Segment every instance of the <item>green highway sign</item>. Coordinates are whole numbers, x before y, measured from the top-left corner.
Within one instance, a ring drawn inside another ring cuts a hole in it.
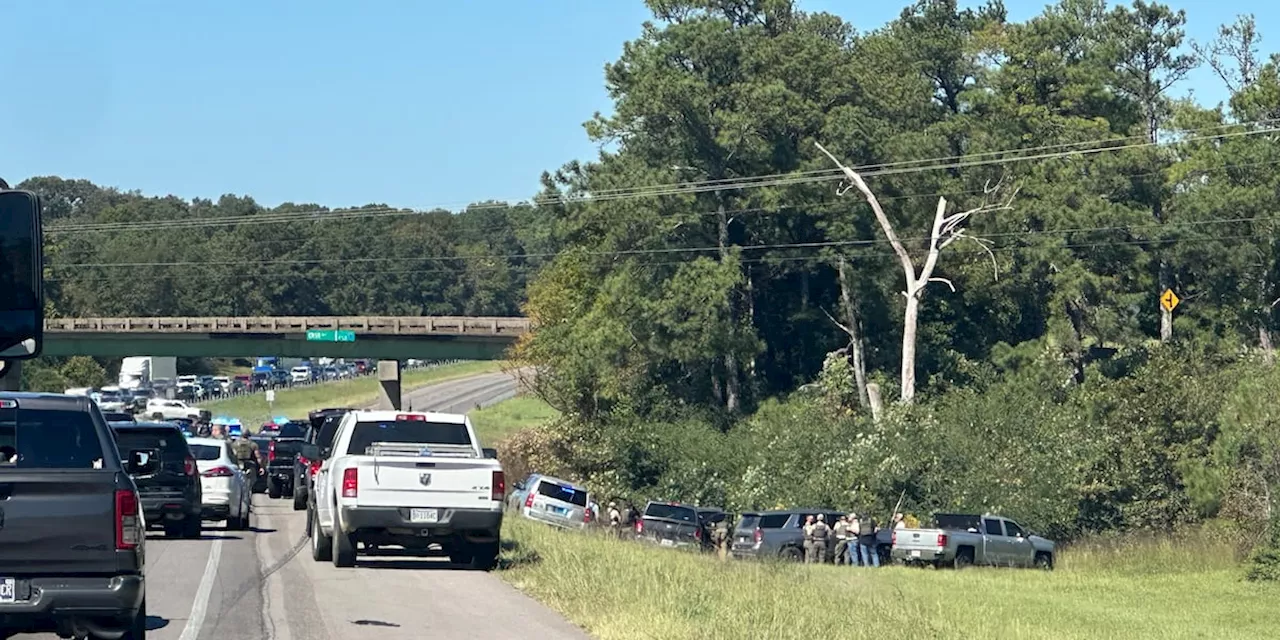
[[[314,342],[354,342],[356,338],[354,331],[344,330],[308,330],[306,333],[306,340]]]

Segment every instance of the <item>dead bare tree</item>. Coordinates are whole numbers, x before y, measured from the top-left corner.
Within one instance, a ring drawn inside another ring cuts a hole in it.
[[[861,192],[872,209],[904,272],[905,289],[902,293],[906,299],[904,318],[901,369],[901,404],[911,404],[915,393],[915,351],[920,303],[925,289],[931,282],[943,283],[955,293],[955,286],[949,279],[933,276],[942,250],[959,239],[971,240],[988,253],[998,279],[998,266],[989,241],[966,233],[965,223],[975,214],[1011,209],[1016,190],[1002,202],[991,202],[1002,185],[988,186],[985,190],[987,201],[979,207],[947,215],[947,202],[945,198],[939,198],[929,239],[928,251],[923,265],[918,271],[910,254],[897,236],[889,219],[875,196],[858,173],[845,165],[819,143],[815,143],[818,149],[837,165],[852,184]],[[845,186],[840,193],[847,191]]]

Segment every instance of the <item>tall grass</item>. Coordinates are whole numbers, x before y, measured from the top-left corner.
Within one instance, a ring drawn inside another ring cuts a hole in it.
[[[503,577],[518,588],[543,601],[601,639],[862,638],[1021,639],[1263,638],[1274,635],[1274,603],[1280,588],[1245,583],[1230,545],[1184,539],[1082,544],[1063,551],[1056,571],[975,568],[958,571],[895,567],[876,569],[730,561],[550,528],[512,516],[504,521]]]
[[[239,418],[244,424],[253,428],[275,416],[286,416],[292,418],[304,418],[309,411],[324,407],[360,407],[373,403],[378,397],[378,382],[376,376],[340,381],[293,389],[276,391],[274,405],[269,406],[263,392],[215,401],[199,405],[217,416],[222,415]],[[417,370],[405,370],[402,375],[402,387],[405,392],[413,388],[464,377],[500,371],[503,363],[499,361],[470,361]]]
[[[520,395],[490,406],[470,412],[469,415],[481,441],[488,443],[496,443],[521,430],[545,424],[559,417],[560,413],[539,398],[529,395]]]

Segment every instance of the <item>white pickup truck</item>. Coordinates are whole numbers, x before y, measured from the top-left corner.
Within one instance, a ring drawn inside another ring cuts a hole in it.
[[[309,502],[308,527],[314,561],[330,560],[338,567],[354,566],[359,545],[366,554],[375,547],[397,546],[426,553],[432,545],[439,545],[455,563],[490,571],[496,564],[499,551],[506,478],[498,460],[486,457],[465,414],[351,411],[342,418],[327,456],[314,445],[304,445],[303,457],[323,460],[314,480],[314,499]]]

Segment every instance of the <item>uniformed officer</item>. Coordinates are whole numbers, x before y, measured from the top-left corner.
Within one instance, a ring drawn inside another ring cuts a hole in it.
[[[233,434],[231,445],[232,450],[242,464],[252,462],[257,468],[257,474],[262,476],[265,472],[265,465],[262,460],[259,448],[256,442],[244,436],[242,432],[238,432]]]
[[[808,515],[803,526],[804,538],[804,562],[809,563],[812,556],[812,550],[814,542],[813,532],[815,525],[815,520],[813,515]]]
[[[608,503],[608,510],[609,528],[610,534],[617,537],[621,537],[622,521],[622,515],[615,500]]]
[[[836,544],[833,554],[833,564],[842,564],[847,557],[848,549],[848,538],[847,533],[849,524],[847,515],[841,515],[838,520],[832,528]]]
[[[824,514],[818,514],[815,522],[811,531],[811,535],[813,542],[811,547],[813,558],[811,562],[820,564],[825,563],[826,553],[831,532],[831,528],[825,523],[825,518]]]

